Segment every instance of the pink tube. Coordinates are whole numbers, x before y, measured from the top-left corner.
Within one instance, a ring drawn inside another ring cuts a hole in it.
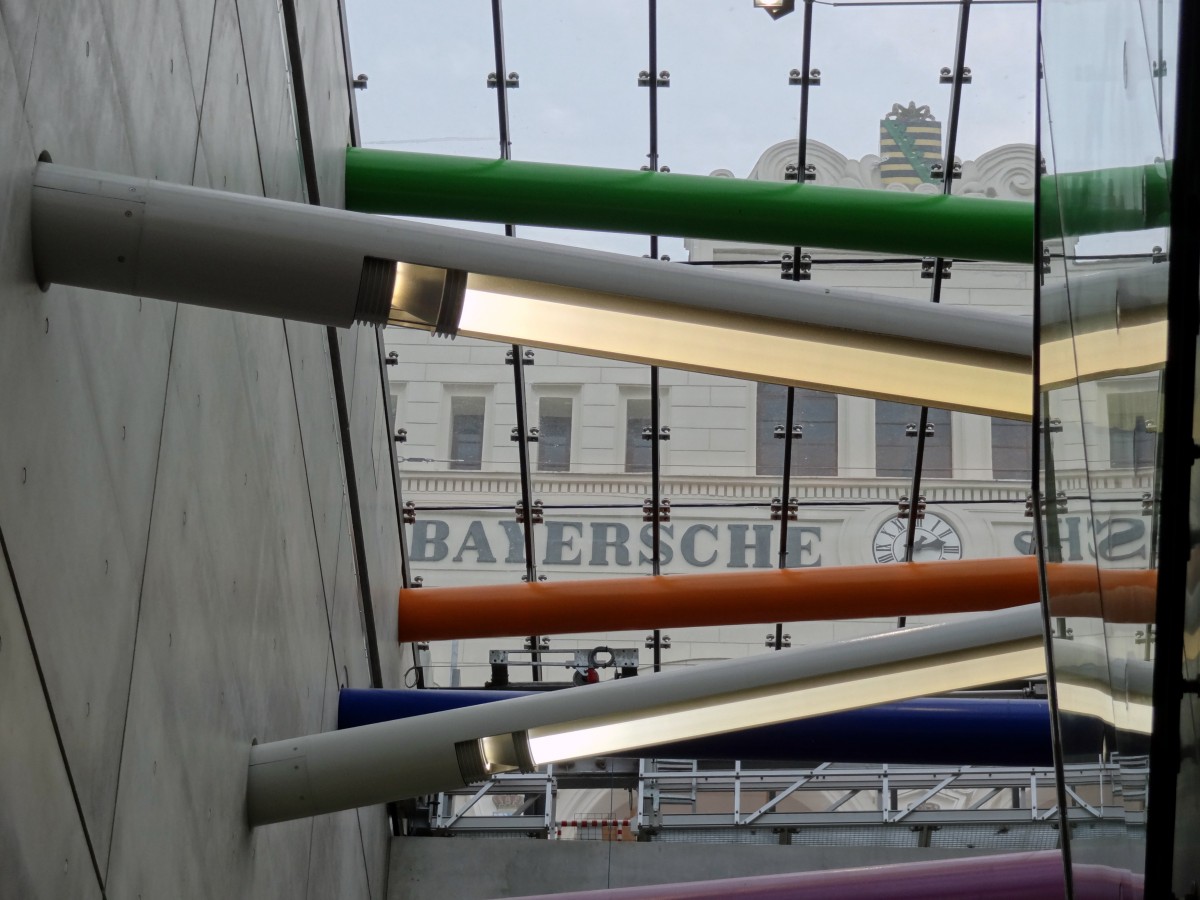
[[[1063,863],[1059,851],[1043,851],[859,868],[586,891],[528,896],[519,900],[714,900],[733,897],[742,900],[781,900],[802,897],[806,900],[921,900],[932,897],[970,897],[976,900],[1061,900],[1065,895]],[[1100,865],[1077,865],[1073,867],[1075,900],[1140,900],[1143,895],[1143,876]]]

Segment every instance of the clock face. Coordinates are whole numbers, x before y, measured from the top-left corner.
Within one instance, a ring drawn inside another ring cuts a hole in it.
[[[962,555],[962,545],[959,536],[951,525],[932,513],[926,513],[922,520],[918,520],[913,545],[912,561],[920,562],[947,559],[960,559]],[[906,560],[907,518],[889,518],[878,529],[873,540],[873,559],[879,563],[887,563]]]

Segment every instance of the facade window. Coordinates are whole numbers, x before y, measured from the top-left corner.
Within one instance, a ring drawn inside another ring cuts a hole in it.
[[[906,432],[908,424],[919,424],[920,406],[878,400],[875,405],[876,475],[880,477],[912,477],[918,438],[908,436]],[[924,478],[949,478],[953,476],[951,455],[952,433],[950,411],[929,408],[927,422],[934,426],[934,435],[925,439],[922,472]]]
[[[1154,424],[1157,415],[1158,395],[1156,390],[1108,394],[1107,399],[1109,435],[1110,465],[1114,468],[1127,468],[1140,469],[1153,467],[1155,460],[1155,441]]]
[[[638,399],[632,397],[626,401],[625,458],[625,471],[631,473],[649,473],[652,467],[652,453],[651,442],[642,438],[643,429],[651,428],[651,400],[647,398]]]
[[[1005,480],[1030,481],[1032,476],[1031,461],[1031,444],[1033,427],[1030,423],[1004,419],[991,418],[992,475],[995,480]]]
[[[838,399],[836,394],[798,388],[794,392],[793,424],[801,425],[803,437],[792,442],[791,474],[796,475],[819,476],[838,476]],[[783,471],[784,441],[775,437],[775,427],[786,425],[787,386],[758,383],[756,405],[756,473],[781,478]]]
[[[450,441],[450,468],[456,470],[481,470],[482,464],[485,406],[485,398],[478,396],[452,396],[450,407],[451,430]]]
[[[541,397],[539,403],[539,432],[537,470],[543,472],[569,472],[571,464],[572,414],[573,401],[569,398],[553,397]]]

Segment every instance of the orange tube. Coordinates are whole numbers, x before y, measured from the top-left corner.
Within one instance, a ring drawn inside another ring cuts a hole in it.
[[[1049,608],[1051,617],[1087,617],[1101,619],[1107,623],[1144,624],[1155,622],[1157,579],[1157,570],[1103,570],[1099,572],[1090,566],[1058,564],[1048,567],[1049,597]]]
[[[817,620],[937,615],[1000,609],[1039,601],[1036,562],[1031,556],[994,559],[776,570],[740,573],[692,574],[539,583],[409,589],[400,591],[398,636],[401,641],[457,639]],[[1101,604],[1095,598],[1098,572],[1094,565],[1052,565],[1055,615],[1095,615]],[[1111,586],[1131,595],[1106,620],[1137,622],[1153,621],[1155,571],[1102,571],[1106,594]]]

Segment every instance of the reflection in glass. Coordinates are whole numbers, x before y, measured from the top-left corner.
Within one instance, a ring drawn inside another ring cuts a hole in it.
[[[1151,687],[1155,662],[1153,596],[1157,497],[1160,491],[1158,440],[1165,341],[1166,263],[1160,260],[1168,237],[1159,226],[1169,173],[1159,123],[1161,81],[1153,71],[1160,57],[1154,20],[1137,3],[1056,1],[1043,4],[1044,83],[1042,137],[1046,171],[1042,179],[1043,232],[1051,258],[1042,289],[1040,471],[1044,508],[1040,509],[1044,558],[1092,567],[1087,585],[1066,586],[1057,567],[1049,566],[1045,585],[1066,762],[1087,759],[1111,763],[1115,776],[1111,791],[1095,799],[1120,811],[1125,828],[1100,840],[1094,832],[1075,828],[1070,839],[1073,864],[1101,863],[1140,872],[1144,869]],[[1078,716],[1103,725],[1099,735],[1067,727]],[[1123,582],[1141,569],[1142,585]]]

